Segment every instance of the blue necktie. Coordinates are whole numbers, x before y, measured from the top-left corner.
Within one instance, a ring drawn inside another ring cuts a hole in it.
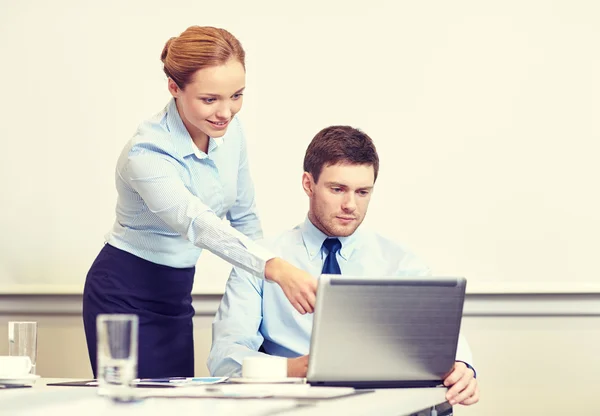
[[[342,245],[338,238],[329,238],[323,241],[323,246],[328,250],[328,254],[323,265],[322,274],[341,274],[340,267],[336,258],[336,253],[341,249]]]

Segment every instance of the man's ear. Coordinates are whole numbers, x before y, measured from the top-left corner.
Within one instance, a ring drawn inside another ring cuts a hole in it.
[[[170,78],[168,78],[168,89],[171,94],[174,98],[178,98],[181,92],[181,90],[175,82]]]
[[[314,183],[312,175],[308,172],[304,172],[302,176],[302,185],[305,192],[309,197],[313,197],[314,187]]]

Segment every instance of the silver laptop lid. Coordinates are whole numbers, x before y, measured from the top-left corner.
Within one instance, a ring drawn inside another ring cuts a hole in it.
[[[466,282],[463,277],[362,278],[334,275],[322,275],[319,280],[310,349],[310,355],[307,379],[314,384],[352,385],[356,382],[389,381],[423,382],[435,385],[441,381],[454,363],[461,322]]]

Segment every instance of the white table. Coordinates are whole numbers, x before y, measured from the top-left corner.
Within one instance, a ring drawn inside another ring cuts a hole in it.
[[[97,387],[87,387],[46,386],[47,382],[68,381],[71,379],[39,379],[33,388],[13,389],[0,391],[0,414],[5,415],[14,415],[41,416],[77,414],[111,416],[158,415],[162,416],[199,415],[273,415],[298,416],[309,415],[313,416],[326,415],[390,415],[397,416],[414,414],[426,408],[445,403],[446,388],[383,389],[379,389],[374,392],[336,399],[312,401],[267,398],[263,399],[225,399],[151,398],[133,403],[116,403],[97,394]],[[426,416],[430,413],[418,413]]]

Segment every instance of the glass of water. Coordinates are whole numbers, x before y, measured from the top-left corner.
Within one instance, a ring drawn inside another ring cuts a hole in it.
[[[138,316],[130,314],[99,314],[97,318],[97,370],[99,393],[105,395],[116,397],[128,395],[133,387],[133,382],[137,375],[138,353]]]
[[[31,361],[31,367],[30,374],[36,374],[37,344],[37,322],[25,322],[9,321],[8,326],[9,356],[28,356]]]

